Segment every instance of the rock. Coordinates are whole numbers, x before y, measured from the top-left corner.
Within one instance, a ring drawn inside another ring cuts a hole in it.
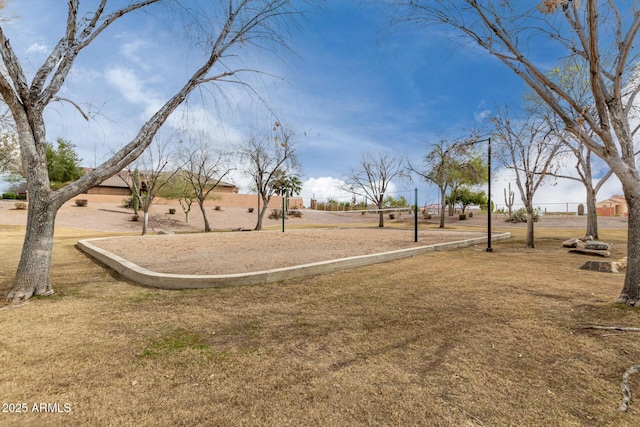
[[[604,257],[608,257],[610,256],[610,252],[609,251],[597,250],[582,248],[577,248],[573,249],[570,249],[569,252],[590,255],[595,255]]]
[[[585,243],[585,247],[586,249],[599,250],[605,250],[605,251],[610,249],[611,245],[607,243],[599,241],[589,241]]]
[[[567,240],[562,243],[562,246],[568,248],[575,248],[580,240],[576,238],[572,238],[568,240]]]
[[[587,261],[580,269],[600,272],[611,273],[619,273],[621,268],[619,262],[615,261]]]
[[[625,257],[620,259],[617,261],[616,262],[619,270],[620,269],[626,269],[627,263],[627,258],[625,255]]]
[[[168,230],[162,230],[158,231],[158,234],[161,235],[171,235],[176,234],[172,231]]]
[[[588,241],[592,241],[594,240],[593,236],[589,235],[588,235],[584,237],[580,239],[580,240],[584,242]]]

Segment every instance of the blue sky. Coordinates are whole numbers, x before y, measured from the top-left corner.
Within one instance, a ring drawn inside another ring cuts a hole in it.
[[[518,107],[525,85],[505,66],[482,50],[453,37],[445,28],[397,28],[389,30],[379,10],[365,2],[330,0],[322,12],[309,14],[301,29],[294,33],[290,44],[295,54],[285,53],[282,61],[264,52],[251,53],[246,61],[281,78],[249,79],[285,124],[300,136],[298,149],[302,166],[303,196],[307,199],[314,195],[320,199],[343,196],[336,188],[365,151],[403,154],[415,161],[425,154],[429,144],[441,136],[458,137],[472,129],[486,127],[497,106]],[[88,123],[68,104],[52,104],[46,114],[48,139],[65,138],[76,144],[84,165],[91,166],[106,159],[110,152],[130,140],[143,122],[167,99],[197,64],[198,51],[191,48],[179,25],[161,14],[136,14],[117,23],[80,56],[61,94],[98,114]],[[214,99],[208,90],[190,98],[188,106],[176,113],[166,125],[167,129],[179,127],[187,109],[191,123],[217,133],[221,145],[235,143],[268,126],[269,117],[259,103],[237,87],[224,88],[225,100],[217,91]],[[44,0],[13,0],[9,10],[15,17],[4,29],[29,72],[41,63],[63,33],[67,3]],[[561,181],[556,185],[541,188],[536,198],[537,204],[582,202],[585,195],[581,185]],[[435,188],[422,182],[405,183],[397,181],[393,188],[407,198],[418,187],[420,204],[434,202],[437,198]],[[503,172],[494,177],[494,201],[502,203],[502,188],[508,184]],[[613,180],[598,196],[602,199],[620,191]],[[248,179],[237,172],[233,178],[241,187],[248,188]]]

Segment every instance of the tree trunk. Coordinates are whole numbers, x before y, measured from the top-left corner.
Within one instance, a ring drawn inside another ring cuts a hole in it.
[[[263,200],[263,204],[262,208],[259,207],[258,217],[257,226],[256,224],[255,230],[259,231],[262,230],[263,223],[263,219],[269,204],[270,198],[270,196],[268,200]],[[260,200],[259,202],[258,206],[259,204],[260,206]],[[282,214],[284,215],[284,211]]]
[[[149,214],[147,210],[144,210],[143,213],[143,222],[142,235],[146,235],[148,226],[148,222]]]
[[[526,243],[525,248],[535,248],[534,235],[535,211],[530,205],[526,207],[527,213],[527,224],[526,239]]]
[[[206,214],[206,210],[204,204],[204,200],[202,200],[198,199],[198,204],[202,213],[204,222],[204,232],[210,232],[211,230],[209,222]]]
[[[628,220],[627,266],[624,285],[622,292],[617,302],[626,304],[632,306],[640,306],[640,183],[636,182],[631,186],[625,186],[623,181],[624,192],[627,202],[629,215]]]
[[[587,197],[586,201],[587,209],[587,225],[586,232],[585,236],[592,236],[596,241],[598,238],[598,222],[596,204],[596,193],[589,188],[587,188]]]
[[[379,216],[379,222],[378,227],[384,227],[384,213],[382,203],[379,203],[377,204]]]
[[[12,286],[7,296],[14,304],[27,299],[34,295],[50,295],[54,293],[50,283],[50,268],[53,243],[55,218],[58,207],[52,203],[48,195],[34,195],[30,197],[28,209],[26,232],[20,260]]]

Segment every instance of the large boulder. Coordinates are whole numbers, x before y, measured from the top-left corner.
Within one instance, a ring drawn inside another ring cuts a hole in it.
[[[580,269],[600,272],[611,273],[618,273],[626,268],[626,257],[625,257],[617,261],[587,261]]]

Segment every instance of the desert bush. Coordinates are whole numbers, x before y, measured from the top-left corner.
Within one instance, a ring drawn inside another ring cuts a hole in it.
[[[174,208],[169,208],[168,210],[169,214],[173,215],[174,213],[175,215],[176,209]]]
[[[507,222],[511,222],[515,223],[522,222],[526,222],[527,220],[527,213],[525,208],[521,208],[511,213],[511,216],[507,216],[505,220]],[[537,222],[539,219],[539,213],[535,211],[534,216],[534,222]]]
[[[88,204],[88,200],[86,199],[75,199],[75,202],[76,206],[82,207],[86,207]]]
[[[272,209],[272,210],[268,217],[270,219],[281,219],[282,217],[282,210],[280,209]]]
[[[251,213],[255,210],[254,209],[253,207],[249,207],[248,210],[249,213]]]
[[[302,216],[302,212],[298,210],[290,210],[287,214],[295,218],[301,218]]]
[[[221,211],[221,206],[217,205],[214,207],[214,210],[219,211]]]
[[[27,203],[23,202],[16,202],[15,204],[15,208],[18,210],[26,210],[27,208]]]

